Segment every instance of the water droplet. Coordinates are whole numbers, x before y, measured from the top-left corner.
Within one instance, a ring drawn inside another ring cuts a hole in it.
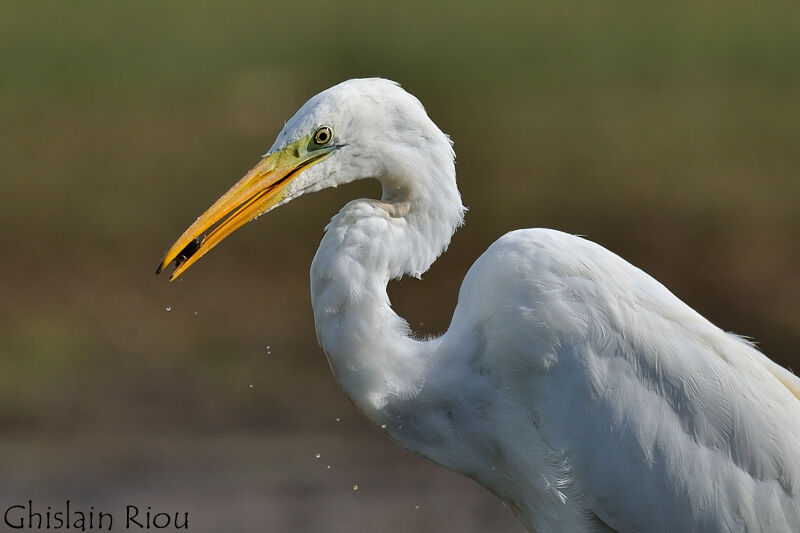
[[[254,384],[251,384],[250,383],[249,388],[253,389],[255,386]]]
[[[340,422],[341,420],[338,416],[335,420],[336,422]]]
[[[383,424],[379,427],[381,427],[381,429],[385,429],[387,428],[387,424],[383,423],[385,424]]]
[[[420,506],[419,505],[415,505],[415,510],[419,510],[420,508]]]
[[[172,307],[171,306],[167,306],[166,305],[165,310],[168,312],[172,310]]]
[[[358,491],[359,487],[357,484],[354,484],[353,487],[353,491]]]
[[[318,452],[315,455],[316,460],[321,458],[321,454],[322,453]]]
[[[198,316],[198,311],[195,311],[193,312],[194,316]]]
[[[331,469],[331,465],[327,465],[326,469],[327,467],[327,469]]]

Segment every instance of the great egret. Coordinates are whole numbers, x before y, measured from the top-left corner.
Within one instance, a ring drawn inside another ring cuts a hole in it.
[[[360,199],[348,203],[332,218],[311,266],[311,294],[318,340],[340,385],[358,408],[398,443],[485,486],[512,507],[528,529],[539,532],[618,531],[800,531],[800,380],[743,340],[714,326],[648,275],[595,243],[547,228],[518,230],[499,238],[471,267],[462,285],[450,328],[437,339],[415,339],[406,322],[392,310],[386,290],[388,281],[407,275],[419,277],[445,249],[464,216],[449,138],[430,120],[420,102],[393,82],[381,78],[345,81],[313,97],[288,121],[266,156],[186,230],[166,254],[157,271],[176,260],[174,279],[229,234],[262,213],[307,193],[366,177],[381,181],[382,200]]]

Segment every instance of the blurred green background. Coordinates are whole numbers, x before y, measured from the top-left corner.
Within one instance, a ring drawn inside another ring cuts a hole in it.
[[[433,120],[455,140],[460,188],[469,211],[466,225],[423,281],[396,281],[389,289],[396,307],[420,333],[443,332],[450,320],[460,281],[473,261],[496,237],[513,228],[544,226],[586,235],[646,270],[720,327],[752,337],[774,360],[797,368],[800,325],[800,5],[796,2],[476,2],[261,2],[253,1],[21,2],[1,0],[0,16],[0,504],[61,505],[64,500],[118,514],[128,504],[189,513],[192,531],[523,531],[510,512],[484,490],[395,446],[366,424],[338,390],[315,339],[308,290],[308,268],[328,218],[353,197],[380,194],[376,183],[360,183],[306,197],[237,232],[175,284],[152,275],[158,259],[183,229],[257,160],[289,117],[310,95],[350,77],[381,76],[397,80],[422,100]]]

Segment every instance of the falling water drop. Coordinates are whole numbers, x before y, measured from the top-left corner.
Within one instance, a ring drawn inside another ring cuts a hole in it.
[[[353,491],[358,491],[359,487],[357,484],[354,484],[353,487]]]
[[[321,454],[322,453],[318,452],[315,455],[316,460],[321,458]]]
[[[172,307],[171,306],[167,306],[166,305],[165,310],[168,312],[172,310]]]

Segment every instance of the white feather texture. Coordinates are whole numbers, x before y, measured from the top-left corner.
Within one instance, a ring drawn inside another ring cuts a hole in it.
[[[450,328],[440,337],[423,341],[412,336],[406,322],[393,311],[385,287],[392,278],[421,275],[446,248],[464,213],[455,178],[454,155],[448,138],[428,117],[420,102],[393,82],[379,79],[350,80],[316,95],[287,123],[272,149],[278,149],[327,125],[339,149],[292,180],[284,202],[309,192],[363,178],[379,179],[383,188],[382,200],[356,200],[347,204],[330,222],[311,267],[311,292],[318,339],[342,388],[365,415],[403,446],[474,479],[509,503],[531,532],[632,531],[800,531],[800,380],[739,338],[723,332],[686,305],[655,280],[607,250],[584,239],[548,229],[519,230],[501,237],[478,259],[465,278]]]

